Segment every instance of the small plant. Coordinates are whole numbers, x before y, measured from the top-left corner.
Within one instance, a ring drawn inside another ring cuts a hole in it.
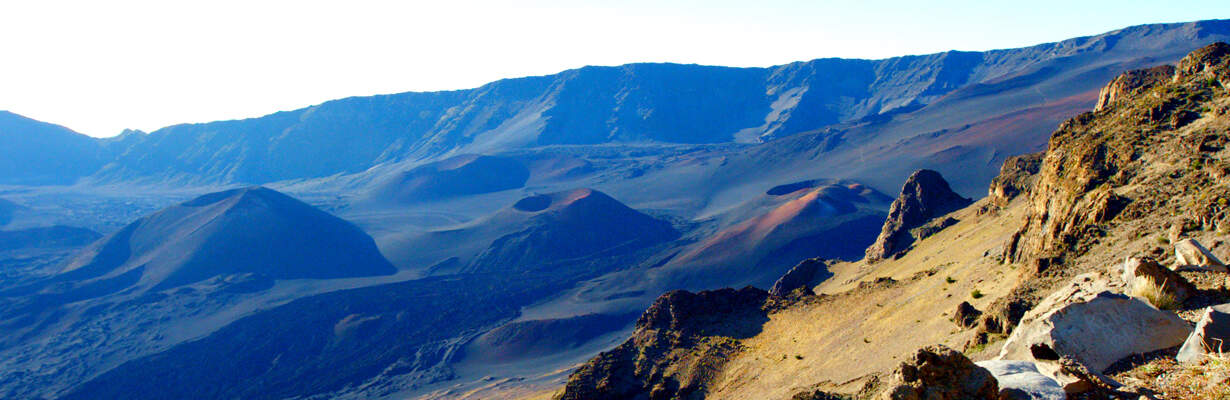
[[[979,290],[976,289],[971,292],[970,296],[974,299],[978,299],[983,297],[985,295]]]
[[[802,360],[805,358],[801,355],[796,354],[795,357],[796,360]]]
[[[1193,171],[1202,169],[1203,168],[1203,164],[1202,160],[1198,159],[1194,159],[1189,162],[1189,164],[1188,169]]]
[[[950,284],[957,282],[955,281],[957,280],[950,276],[946,277],[946,282]]]
[[[1143,298],[1151,304],[1159,309],[1166,310],[1173,310],[1179,307],[1179,303],[1175,295],[1164,290],[1165,280],[1160,285],[1153,278],[1144,278],[1143,282],[1134,286],[1131,295],[1135,297]]]

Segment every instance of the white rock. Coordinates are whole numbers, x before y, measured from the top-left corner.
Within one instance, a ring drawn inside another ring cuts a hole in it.
[[[1015,389],[1028,394],[1030,399],[1045,400],[1062,400],[1066,398],[1065,392],[1058,382],[1052,378],[1042,374],[1035,363],[1031,361],[1013,360],[989,360],[975,363],[981,367],[987,369],[996,379],[1002,394],[1007,389]]]
[[[1206,308],[1194,330],[1184,343],[1177,356],[1177,361],[1184,363],[1193,363],[1202,361],[1206,354],[1217,352],[1223,354],[1230,353],[1230,303]]]
[[[1204,270],[1223,272],[1227,272],[1228,270],[1224,263],[1215,256],[1206,248],[1197,241],[1193,239],[1184,239],[1175,243],[1175,253],[1176,261],[1174,269],[1177,270],[1183,269]]]
[[[1184,342],[1192,329],[1175,314],[1156,309],[1144,301],[1112,292],[1112,286],[1108,280],[1095,273],[1080,275],[1070,283],[1044,299],[1024,316],[1005,344],[997,360],[1024,360],[1037,362],[1040,371],[1054,379],[1067,389],[1081,388],[1074,377],[1060,376],[1056,360],[1061,356],[1067,356],[1094,373],[1100,373],[1113,363],[1128,356],[1176,346]]]

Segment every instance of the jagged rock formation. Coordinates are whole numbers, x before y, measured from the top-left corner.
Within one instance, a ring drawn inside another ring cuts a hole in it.
[[[1094,111],[1099,111],[1107,107],[1112,103],[1127,97],[1137,94],[1172,78],[1175,72],[1175,67],[1170,65],[1164,65],[1151,68],[1129,71],[1114,79],[1100,91]]]
[[[1004,161],[999,174],[991,182],[988,191],[988,195],[998,206],[1003,206],[1022,193],[1027,193],[1033,185],[1034,179],[1041,165],[1044,154],[1043,152],[1029,154],[1011,157]]]
[[[985,369],[976,365],[964,355],[952,349],[939,345],[922,348],[896,370],[886,390],[879,396],[879,400],[943,400],[976,399],[999,400],[998,385],[993,375]]]
[[[703,397],[707,380],[718,370],[728,355],[738,349],[737,339],[753,336],[767,319],[762,308],[769,294],[765,291],[750,287],[739,290],[727,289],[697,292],[673,291],[660,296],[638,320],[632,338],[612,350],[599,354],[570,375],[560,400],[591,400],[641,398],[656,399],[694,399]]]
[[[770,295],[776,297],[784,297],[797,290],[810,291],[811,287],[811,283],[816,276],[818,272],[824,271],[827,272],[827,267],[822,260],[813,258],[802,261],[777,280],[769,291]]]
[[[952,191],[948,184],[938,172],[926,169],[917,171],[907,179],[898,198],[891,205],[888,218],[883,225],[881,232],[875,243],[866,250],[866,260],[871,262],[890,257],[906,249],[915,239],[909,230],[919,227],[932,219],[969,205],[972,201]]]
[[[1177,361],[1184,363],[1197,363],[1206,360],[1209,354],[1220,356],[1230,352],[1230,304],[1223,304],[1206,308],[1198,321],[1193,333],[1186,339],[1177,356]]]
[[[1160,172],[1146,170],[1145,165],[1195,157],[1198,166],[1205,164],[1201,160],[1215,155],[1222,148],[1218,144],[1224,137],[1215,131],[1179,130],[1204,115],[1223,115],[1225,106],[1208,107],[1225,94],[1220,80],[1229,73],[1225,44],[1218,43],[1199,50],[1181,60],[1173,76],[1167,80],[1157,74],[1166,69],[1130,72],[1117,81],[1118,89],[1107,88],[1109,92],[1122,92],[1132,100],[1110,102],[1096,112],[1083,114],[1064,123],[1051,137],[1047,153],[1030,196],[1031,212],[1017,236],[1010,245],[1011,261],[1051,257],[1087,245],[1094,237],[1089,230],[1113,220],[1135,198],[1161,199],[1166,195],[1161,188],[1137,189],[1132,193],[1112,189],[1145,182],[1177,188],[1203,186],[1194,181],[1209,177],[1220,179],[1218,170],[1162,177]],[[1133,207],[1133,213],[1144,213],[1158,204],[1146,202]],[[1192,209],[1190,214],[1209,220],[1208,210]],[[1131,86],[1132,81],[1142,86]]]
[[[988,311],[989,316],[1006,322],[999,325],[1009,327],[1022,309],[1026,309],[1054,288],[1077,274],[1101,268],[1081,267],[1099,261],[1083,261],[1088,257],[1102,257],[1102,266],[1122,259],[1125,254],[1099,255],[1110,251],[1099,244],[1109,235],[1124,237],[1179,224],[1185,229],[1208,230],[1230,225],[1230,215],[1224,205],[1230,194],[1225,188],[1230,169],[1230,156],[1224,150],[1228,139],[1226,117],[1230,111],[1222,78],[1230,72],[1230,57],[1225,56],[1226,45],[1218,43],[1198,50],[1181,60],[1169,79],[1157,78],[1157,71],[1128,73],[1135,77],[1118,80],[1123,95],[1094,112],[1086,113],[1064,122],[1051,136],[1048,149],[1028,197],[1028,209],[1022,225],[1004,247],[1004,261],[1026,266],[1032,275],[1009,296],[999,300]],[[1130,81],[1145,85],[1132,88]],[[1152,80],[1135,79],[1152,76]]]

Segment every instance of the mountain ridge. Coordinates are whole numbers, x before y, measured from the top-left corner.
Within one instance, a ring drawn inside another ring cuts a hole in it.
[[[874,60],[823,58],[768,67],[741,68],[662,63],[629,64],[611,67],[583,67],[549,75],[499,80],[473,89],[347,97],[304,108],[245,119],[170,126],[123,141],[101,167],[89,173],[92,181],[109,182],[146,179],[203,183],[260,183],[358,173],[380,164],[411,160],[429,160],[458,152],[489,153],[542,145],[647,142],[703,144],[764,141],[839,124],[914,110],[966,88],[975,88],[1034,73],[1032,65],[1091,52],[1106,52],[1125,45],[1140,46],[1139,36],[1158,36],[1151,51],[1162,52],[1167,44],[1195,48],[1188,42],[1212,35],[1230,35],[1230,21],[1211,20],[1185,23],[1141,25],[1096,35],[1014,49],[973,52],[954,51]]]

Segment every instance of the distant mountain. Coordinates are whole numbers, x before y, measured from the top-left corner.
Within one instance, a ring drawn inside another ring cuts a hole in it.
[[[492,219],[445,236],[464,241],[485,240],[491,245],[460,273],[309,296],[245,317],[196,341],[184,343],[159,353],[129,361],[72,390],[65,398],[160,398],[169,397],[224,398],[283,398],[340,392],[364,398],[454,378],[453,365],[471,339],[518,316],[524,307],[555,295],[581,281],[621,268],[632,268],[649,253],[639,250],[674,239],[680,235],[670,224],[634,210],[601,193],[589,188],[524,198]],[[472,357],[516,358],[512,351],[536,355],[549,354],[556,345],[575,346],[625,324],[630,318],[625,315],[594,315],[575,320],[518,323],[484,339],[481,346],[471,347]],[[197,199],[188,203],[213,203],[245,195],[229,194]],[[603,321],[603,325],[585,328],[576,321]],[[511,231],[490,242],[490,231]],[[296,247],[311,255],[321,245]],[[432,246],[410,246],[412,250],[431,251]]]
[[[613,252],[626,252],[675,239],[680,235],[668,222],[656,219],[628,207],[603,193],[590,189],[576,189],[569,191],[527,197],[515,203],[511,208],[513,212],[526,214],[528,218],[519,231],[505,235],[495,240],[483,253],[479,254],[469,270],[487,272],[518,270],[548,266],[561,263],[567,264]]]
[[[486,193],[523,187],[530,176],[530,170],[517,160],[501,157],[478,155],[462,155],[417,167],[410,170],[395,174],[377,185],[373,194],[374,199],[403,202],[439,200],[453,197]]]
[[[884,217],[878,210],[886,203],[886,196],[857,183],[813,181],[776,186],[767,192],[765,196],[784,197],[791,199],[763,214],[752,217],[721,231],[701,242],[697,247],[682,255],[675,262],[725,263],[731,265],[758,264],[762,258],[771,255],[785,259],[784,263],[789,264],[806,257],[798,257],[790,247],[806,247],[807,253],[818,253],[827,258],[858,259],[862,248],[874,240],[874,231]],[[732,262],[731,257],[738,258],[739,262]],[[845,224],[840,229],[835,224]]]
[[[757,142],[849,122],[886,120],[943,101],[952,102],[1026,87],[1036,97],[1014,98],[1018,104],[1041,106],[1068,96],[1077,86],[1057,86],[1047,80],[1066,71],[1102,69],[1080,81],[1101,82],[1124,70],[1173,59],[1212,41],[1230,38],[1230,21],[1206,21],[1183,24],[1143,25],[1094,36],[1017,49],[982,52],[951,52],[877,60],[821,59],[765,68],[737,68],[668,64],[632,64],[615,67],[586,67],[553,75],[502,80],[475,89],[348,98],[251,119],[171,126],[131,138],[113,147],[115,157],[100,157],[98,141],[71,136],[66,132],[39,134],[50,128],[19,128],[8,113],[7,141],[20,133],[21,142],[6,142],[5,149],[38,148],[37,143],[71,142],[38,162],[0,168],[0,182],[61,183],[92,173],[104,181],[133,180],[260,183],[360,172],[384,162],[438,158],[446,154],[487,153],[539,146],[616,143],[710,143]]]
[[[149,215],[94,243],[68,262],[61,272],[42,284],[23,290],[38,293],[31,306],[51,306],[120,292],[139,293],[173,288],[216,277],[243,275],[258,282],[280,279],[312,278],[321,279],[393,274],[396,270],[379,252],[371,238],[352,224],[270,189],[252,187],[208,194]]]
[[[34,120],[6,111],[0,111],[0,184],[29,185],[69,184],[84,176],[91,175],[110,159],[105,149],[99,140],[77,133],[64,127]]]

